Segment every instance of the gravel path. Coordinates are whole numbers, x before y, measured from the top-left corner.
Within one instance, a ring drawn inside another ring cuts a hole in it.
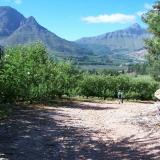
[[[6,120],[0,122],[0,160],[68,160],[144,160],[151,160],[153,159],[160,160],[160,141],[159,143],[160,135],[159,122],[156,118],[156,107],[152,104],[133,103],[119,104],[113,102],[102,104],[83,102],[85,103],[76,103],[66,104],[56,107],[54,105],[46,106],[17,106],[18,108],[10,119]]]

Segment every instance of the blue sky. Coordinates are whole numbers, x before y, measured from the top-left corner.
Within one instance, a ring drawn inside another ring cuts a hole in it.
[[[156,0],[0,0],[0,6],[10,6],[20,11],[25,17],[34,16],[39,23],[45,27],[59,36],[69,40],[74,40],[78,39],[82,37],[94,36],[119,29],[127,27],[136,22],[144,26],[143,22],[141,21],[140,14],[148,10],[155,1]]]

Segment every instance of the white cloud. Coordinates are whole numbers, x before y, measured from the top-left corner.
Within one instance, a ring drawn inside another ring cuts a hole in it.
[[[22,0],[11,0],[15,2],[13,3],[20,4],[22,3]]]
[[[110,14],[112,15],[105,14],[103,15],[93,16],[84,17],[83,16],[82,21],[89,23],[120,23],[122,24],[131,22],[135,22],[136,20],[136,19],[135,15],[129,15],[118,13],[114,14]]]
[[[1,2],[12,3],[10,2],[17,4],[21,4],[22,2],[22,0],[0,0],[0,2]]]

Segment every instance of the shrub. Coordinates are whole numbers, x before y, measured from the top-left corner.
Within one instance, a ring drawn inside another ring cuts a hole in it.
[[[83,79],[83,81],[81,81],[80,89],[81,91],[81,95],[88,97],[100,97],[105,99],[108,98],[117,98],[117,94],[118,90],[122,90],[124,93],[126,99],[135,99],[146,100],[153,99],[153,95],[156,90],[156,88],[157,90],[159,85],[157,82],[153,81],[148,81],[137,79],[127,76],[110,76],[90,75],[85,75]]]
[[[36,43],[31,45],[25,46],[20,46],[6,49],[4,55],[1,60],[0,71],[0,93],[1,101],[9,102],[14,101],[47,101],[52,99],[57,96],[61,97],[65,95],[70,97],[79,95],[89,97],[97,97],[105,99],[108,98],[117,98],[117,94],[118,90],[122,90],[124,92],[126,99],[135,99],[148,100],[153,98],[154,93],[158,87],[158,83],[153,80],[147,79],[137,79],[129,76],[121,75],[116,76],[116,75],[95,74],[83,73],[75,68],[71,63],[61,62],[56,62],[51,59],[50,58],[44,46],[40,43]]]
[[[67,63],[56,63],[50,59],[46,50],[44,46],[38,42],[34,44],[25,46],[18,46],[13,48],[9,48],[5,50],[4,56],[1,62],[3,62],[0,69],[0,95],[2,101],[32,101],[47,100],[51,99],[56,96],[60,97],[65,94],[69,96],[72,94],[72,90],[75,90],[77,84],[78,74],[71,64]]]

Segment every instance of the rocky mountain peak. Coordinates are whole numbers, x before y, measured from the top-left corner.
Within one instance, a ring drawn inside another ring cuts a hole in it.
[[[18,11],[11,7],[5,6],[1,6],[0,9],[0,23],[1,21],[0,26],[0,36],[8,36],[10,35],[20,26],[21,22],[25,20],[25,17],[20,13]]]
[[[26,23],[32,24],[36,25],[35,24],[37,25],[38,24],[36,20],[33,16],[29,16],[31,17],[27,18]]]
[[[132,34],[138,34],[136,35],[143,34],[147,31],[145,29],[141,27],[138,23],[134,23],[134,24],[127,28],[126,31]]]
[[[138,23],[134,23],[134,24],[129,27],[129,28],[138,29],[142,29],[142,28]]]

